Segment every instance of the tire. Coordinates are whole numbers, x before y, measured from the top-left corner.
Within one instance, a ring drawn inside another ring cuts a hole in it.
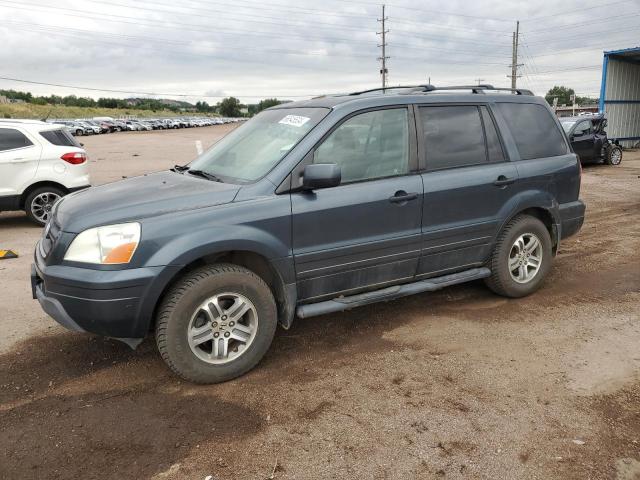
[[[606,164],[614,166],[620,165],[622,158],[622,148],[619,146],[614,144],[609,147],[606,154],[605,161]]]
[[[270,347],[277,325],[277,310],[273,295],[265,282],[254,273],[245,268],[231,264],[216,264],[203,267],[187,274],[176,283],[162,300],[157,313],[155,335],[158,349],[163,359],[174,373],[188,381],[203,384],[224,382],[244,374],[256,366]],[[242,304],[250,308],[234,321],[233,309]],[[224,350],[214,352],[214,340],[222,347],[227,341],[228,348],[226,358]],[[208,316],[204,307],[215,313]],[[215,307],[214,299],[221,308]]]
[[[81,136],[83,135],[83,131],[81,129],[77,129],[75,133],[76,133],[76,136]]]
[[[537,218],[527,215],[518,215],[505,226],[499,235],[488,266],[493,274],[484,281],[493,292],[506,297],[517,298],[527,296],[539,289],[548,273],[552,263],[552,247],[550,235],[545,225]],[[534,238],[538,240],[539,248],[533,243]],[[509,266],[516,266],[512,271]],[[539,264],[536,271],[535,263]],[[539,262],[535,262],[536,258],[539,258]]]
[[[31,192],[25,199],[25,211],[29,219],[33,222],[43,227],[49,219],[50,211],[56,201],[63,197],[66,193],[58,188],[50,186],[38,188]]]

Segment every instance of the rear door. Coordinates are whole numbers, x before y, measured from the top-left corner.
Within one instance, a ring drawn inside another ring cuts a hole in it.
[[[443,106],[417,106],[419,152],[423,170],[424,192],[422,221],[423,229],[422,253],[418,271],[419,276],[435,276],[475,266],[484,262],[489,254],[493,239],[501,225],[503,208],[513,193],[518,176],[515,166],[507,160],[492,114],[487,106],[471,105],[447,105]]]
[[[27,132],[17,128],[0,126],[0,197],[17,195],[21,194],[35,176],[41,155],[42,148],[38,140],[30,136]]]
[[[412,279],[415,275],[419,257],[422,196],[422,180],[417,170],[417,155],[415,139],[415,124],[409,107],[395,107],[354,114],[335,128],[308,157],[315,163],[336,163],[341,166],[342,182],[339,186],[308,192],[291,193],[292,209],[293,245],[299,296],[302,301],[340,293],[354,293],[359,290]]]

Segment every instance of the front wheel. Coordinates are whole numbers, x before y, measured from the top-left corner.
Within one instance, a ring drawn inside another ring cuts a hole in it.
[[[609,165],[616,166],[620,164],[622,160],[622,148],[619,146],[614,144],[609,147],[605,158],[605,162]]]
[[[163,300],[158,311],[155,334],[158,348],[163,359],[172,370],[184,379],[197,383],[218,383],[235,378],[251,370],[262,358],[271,344],[277,325],[277,311],[273,295],[264,281],[250,270],[231,264],[217,264],[203,267],[187,274],[177,282]]]
[[[500,234],[490,260],[489,264],[492,274],[485,281],[489,288],[499,295],[515,298],[526,296],[536,291],[541,285],[551,266],[552,260],[552,247],[550,235],[545,225],[537,218],[527,215],[519,215],[507,224]]]

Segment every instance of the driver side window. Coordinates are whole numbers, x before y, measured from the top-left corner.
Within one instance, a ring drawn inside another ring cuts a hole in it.
[[[581,121],[576,127],[574,134],[576,136],[581,136],[589,134],[591,130],[591,122],[589,121]]]
[[[335,163],[341,167],[342,177],[342,183],[346,183],[405,174],[409,172],[409,151],[408,114],[406,108],[396,108],[367,112],[354,116],[343,123],[327,137],[325,141],[315,150],[313,163]]]

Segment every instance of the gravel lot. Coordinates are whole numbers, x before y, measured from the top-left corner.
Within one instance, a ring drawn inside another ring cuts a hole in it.
[[[640,479],[640,152],[626,152],[621,167],[591,166],[584,169],[582,198],[587,202],[587,220],[580,234],[563,243],[550,277],[540,292],[522,300],[508,300],[493,295],[479,282],[332,315],[297,321],[289,331],[280,330],[269,353],[259,367],[242,378],[221,385],[195,386],[178,380],[167,371],[150,339],[134,352],[118,342],[65,331],[46,316],[31,298],[28,278],[31,252],[41,232],[18,213],[0,213],[0,248],[15,248],[22,257],[0,262],[3,304],[0,310],[0,479],[202,479],[329,479]],[[83,138],[90,157],[94,183],[98,184],[186,162],[196,154],[195,140],[206,146],[234,127],[230,125],[185,130],[118,134]]]

